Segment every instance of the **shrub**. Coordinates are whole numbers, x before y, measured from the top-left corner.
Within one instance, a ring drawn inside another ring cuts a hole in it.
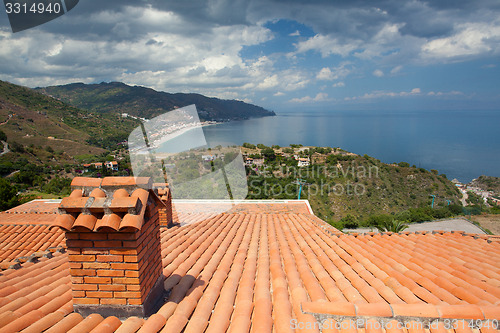
[[[392,219],[392,220],[376,226],[379,231],[382,232],[386,231],[390,232],[394,232],[398,233],[404,230],[409,227],[408,226],[407,221],[403,221]]]
[[[243,143],[242,147],[250,149],[256,149],[256,146],[250,143],[245,143],[247,142]]]
[[[349,214],[347,216],[341,219],[341,221],[345,228],[354,229],[359,227],[359,223],[358,221],[353,215]]]
[[[0,178],[0,210],[4,210],[9,209],[19,204],[19,199],[17,193],[18,192],[17,188],[13,186],[6,180],[2,178]]]
[[[10,149],[14,152],[24,153],[23,152],[25,151],[23,145],[19,143],[14,141],[9,144]]]

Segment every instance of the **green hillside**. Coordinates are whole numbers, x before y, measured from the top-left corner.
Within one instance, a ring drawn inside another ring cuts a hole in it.
[[[138,125],[138,121],[131,119],[124,119],[117,113],[101,114],[75,108],[60,101],[27,88],[6,82],[0,81],[0,129],[7,135],[9,143],[18,144],[25,147],[34,146],[51,147],[55,150],[62,150],[70,156],[92,153],[96,154],[115,147],[117,143],[126,140],[131,130]]]
[[[215,98],[210,98],[199,94],[169,93],[156,91],[152,89],[138,86],[131,86],[117,82],[90,84],[77,83],[36,89],[41,92],[54,97],[76,107],[104,114],[111,112],[127,113],[133,116],[149,119],[179,107],[195,104],[202,120],[214,120],[219,121],[243,119],[275,115],[274,113],[258,106],[234,100],[223,100]]]
[[[410,213],[427,215],[431,214],[428,218],[440,217],[440,209],[448,207],[448,203],[459,213],[461,195],[452,182],[435,170],[429,171],[402,163],[389,165],[367,155],[361,156],[339,149],[311,147],[307,148],[265,148],[261,146],[261,149],[245,149],[247,156],[256,158],[265,157],[265,166],[247,166],[249,181],[249,199],[297,199],[299,188],[297,178],[304,184],[300,199],[308,199],[316,215],[332,223],[340,221],[354,220],[362,224],[369,224],[368,220],[376,215],[385,214],[392,215],[420,208],[419,212],[414,211]],[[311,165],[298,167],[293,155],[297,155],[310,160]],[[431,195],[436,195],[434,209],[430,212],[432,199]],[[406,216],[409,221],[417,217]],[[449,214],[443,210],[444,215]]]

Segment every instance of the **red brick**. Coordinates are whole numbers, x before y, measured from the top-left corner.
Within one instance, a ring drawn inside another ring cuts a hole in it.
[[[125,255],[123,261],[126,262],[138,262],[138,259],[136,255]]]
[[[106,240],[107,238],[107,234],[105,233],[80,233],[80,239],[87,240]]]
[[[83,263],[83,268],[104,269],[108,269],[111,267],[110,263],[102,262],[93,262],[91,263]]]
[[[124,258],[120,255],[114,255],[110,254],[112,255],[97,255],[97,261],[104,262],[122,262]]]
[[[122,242],[118,240],[105,240],[101,241],[93,241],[95,247],[108,248],[121,248],[122,246]],[[111,250],[110,252],[111,254],[115,254]]]
[[[108,235],[108,239],[113,240],[137,240],[135,239],[139,236],[132,233],[109,233]]]
[[[127,301],[129,305],[141,305],[142,303],[140,299],[139,299],[131,298],[133,299],[128,299]]]
[[[137,242],[135,241],[123,241],[123,247],[126,248],[137,248]]]
[[[141,298],[141,296],[142,296],[140,292],[124,291],[126,292],[114,292],[114,297],[121,298]]]
[[[85,294],[85,291],[73,290],[72,291],[72,297],[74,298],[83,297],[87,296]]]
[[[117,277],[116,277],[114,278],[113,279],[113,284],[137,284],[137,286],[140,282],[138,278]]]
[[[136,255],[137,253],[138,252],[134,249],[112,249],[111,251],[110,249],[110,254],[123,255]]]
[[[111,263],[111,268],[113,269],[117,269],[134,270],[138,270],[138,264],[136,263]]]
[[[124,271],[122,270],[97,270],[97,275],[107,277],[105,276],[114,277],[120,277],[124,276]]]
[[[110,298],[103,298],[101,299],[100,300],[100,304],[122,305],[126,305],[127,304],[127,300],[126,299]]]
[[[72,284],[80,284],[84,283],[83,277],[77,277],[71,276],[71,280]]]
[[[85,283],[94,284],[108,284],[112,282],[111,278],[109,277],[84,277],[84,281]]]
[[[134,278],[139,277],[139,272],[137,271],[133,271],[127,270],[125,271],[125,275],[126,277],[130,277]]]
[[[69,260],[75,262],[79,261],[80,262],[90,262],[95,261],[95,255],[89,255],[84,254],[80,255],[69,255]]]
[[[65,236],[67,240],[68,239],[79,239],[79,235],[78,233],[70,232],[66,232]]]
[[[94,276],[96,275],[96,271],[93,269],[70,269],[70,274],[73,276]]]
[[[87,291],[86,293],[87,297],[96,298],[112,298],[113,296],[113,292],[109,291]]]
[[[76,284],[78,285],[73,285],[72,288],[73,290],[90,291],[97,291],[98,289],[96,284]]]
[[[99,286],[99,290],[104,291],[123,291],[127,290],[125,285],[121,285],[115,284],[113,285],[101,285]],[[129,286],[134,286],[132,285],[131,285]]]
[[[87,248],[83,248],[82,250],[82,254],[102,255],[109,255],[109,250],[103,249]]]
[[[126,287],[127,291],[140,291],[140,286],[138,285],[127,285]]]
[[[73,255],[77,254],[75,255],[81,254],[81,249],[79,248],[67,248],[67,252],[69,255]]]
[[[73,298],[73,303],[76,304],[99,304],[99,299],[97,298],[91,298],[85,297],[87,298]]]
[[[82,248],[87,247],[91,247],[93,246],[92,241],[84,240],[74,240],[68,239],[67,238],[66,243],[68,247]]]
[[[77,269],[81,269],[82,267],[82,263],[80,262],[69,262],[69,267],[72,268]]]

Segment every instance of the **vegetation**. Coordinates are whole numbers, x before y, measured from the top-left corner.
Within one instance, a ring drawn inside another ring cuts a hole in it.
[[[460,202],[461,194],[453,183],[438,173],[412,167],[406,162],[389,165],[367,155],[359,156],[345,151],[339,148],[321,147],[303,147],[299,145],[292,147],[272,148],[261,145],[253,145],[246,143],[245,148],[249,157],[265,157],[265,166],[247,166],[249,190],[248,199],[297,199],[300,188],[298,178],[303,184],[301,198],[308,199],[316,215],[340,229],[370,226],[379,226],[397,221],[419,222],[459,215],[464,213]],[[293,155],[309,158],[312,165],[299,168]],[[434,208],[431,208],[432,195],[436,196]]]
[[[408,226],[407,222],[393,219],[390,222],[386,221],[382,224],[380,225],[376,225],[377,229],[381,232],[395,232],[397,233],[402,231],[408,228]]]
[[[4,190],[7,196],[1,200],[3,210],[30,198],[44,197],[46,193],[52,193],[58,197],[69,194],[69,185],[72,178],[78,175],[94,176],[107,175],[130,175],[130,161],[122,142],[127,139],[131,130],[138,126],[139,121],[132,119],[123,119],[119,113],[111,113],[102,115],[74,108],[60,101],[33,91],[33,90],[5,82],[0,81],[0,140],[7,141],[10,151],[0,156],[0,176],[12,186],[2,188],[2,195]],[[106,169],[100,170],[90,167],[86,173],[82,165],[86,163],[107,161],[116,159],[119,163],[119,171],[112,172]],[[9,195],[15,188],[16,198]]]
[[[136,117],[151,118],[172,110],[177,107],[182,107],[195,104],[202,120],[217,120],[222,121],[226,120],[247,119],[253,117],[273,116],[275,113],[258,106],[234,100],[223,100],[215,98],[211,98],[198,94],[188,94],[180,93],[172,94],[164,92],[159,92],[152,89],[138,86],[129,86],[123,83],[111,82],[112,83],[89,84],[77,83],[59,86],[55,86],[37,89],[39,91],[59,99],[76,107],[101,114],[114,113],[117,109],[122,113],[127,113]]]
[[[0,178],[0,210],[5,210],[13,207],[19,204],[20,203],[19,198],[17,192],[18,192],[16,187],[12,186],[8,181],[2,178]]]
[[[13,145],[13,151],[23,153],[26,146],[35,145],[49,146],[56,151],[63,151],[71,155],[84,152],[95,154],[104,151],[96,147],[107,149],[114,149],[122,142],[127,139],[131,131],[139,125],[139,121],[132,119],[125,119],[116,111],[103,114],[82,110],[68,105],[61,101],[26,88],[6,82],[0,81],[0,123],[3,123],[2,131],[9,140],[9,145]]]

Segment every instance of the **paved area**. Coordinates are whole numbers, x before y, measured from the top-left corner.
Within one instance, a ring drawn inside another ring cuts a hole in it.
[[[416,231],[432,231],[436,230],[451,231],[463,231],[467,233],[486,234],[480,228],[468,221],[460,218],[460,219],[441,220],[432,222],[416,223],[410,224],[408,228],[403,231],[415,232]],[[368,232],[378,232],[377,228],[361,228],[357,229],[344,229],[343,232],[357,232],[361,233]]]
[[[430,222],[420,223],[411,224],[405,231],[412,231],[410,232],[419,231],[430,231],[434,230],[455,231],[463,231],[467,233],[485,234],[481,229],[472,223],[464,219],[453,219],[449,220],[446,220]]]

